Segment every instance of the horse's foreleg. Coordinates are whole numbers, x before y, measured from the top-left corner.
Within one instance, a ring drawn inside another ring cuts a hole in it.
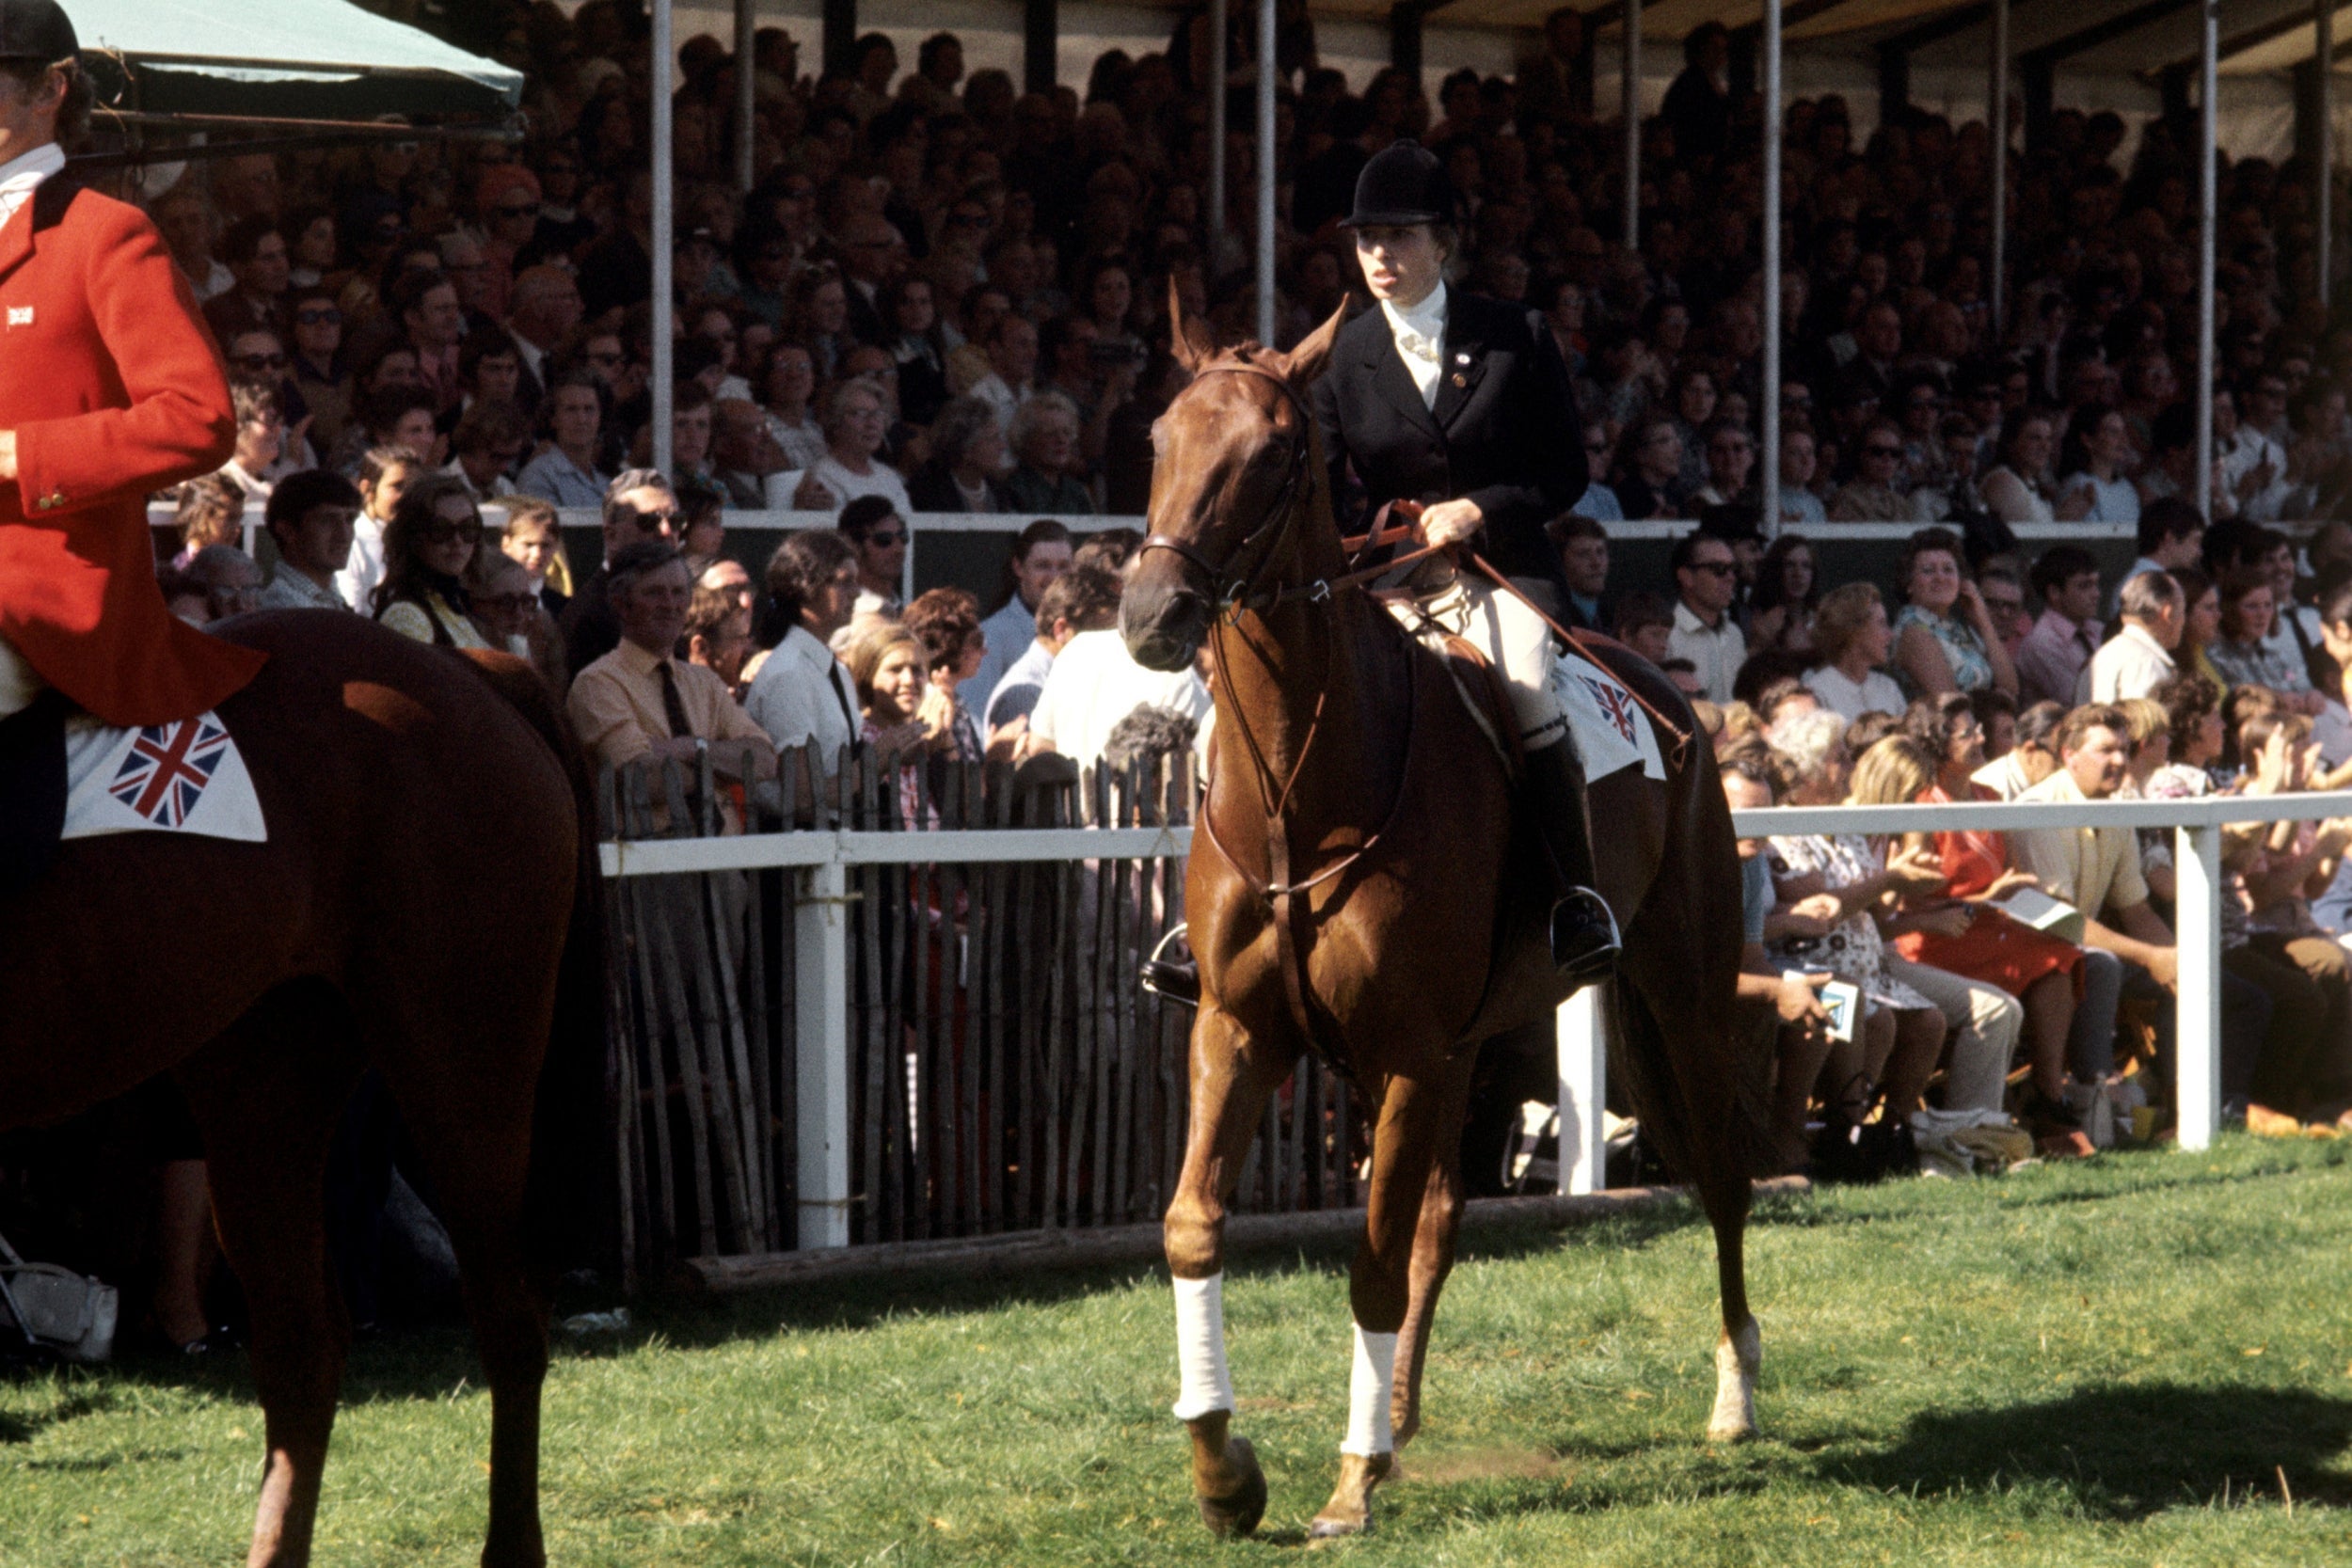
[[[1403,1449],[1417,1433],[1421,1423],[1420,1396],[1429,1339],[1438,1301],[1453,1265],[1465,1196],[1460,1165],[1460,1138],[1445,1140],[1433,1162],[1422,1201],[1412,1245],[1407,1309],[1399,1336],[1391,1398],[1392,1442],[1396,1449]],[[1466,1108],[1476,1059],[1473,1054],[1459,1064],[1461,1104]]]
[[[1349,1425],[1343,1446],[1341,1474],[1333,1494],[1310,1526],[1311,1537],[1357,1535],[1372,1528],[1371,1492],[1392,1470],[1394,1441],[1391,1414],[1399,1339],[1412,1298],[1412,1270],[1426,1196],[1444,1144],[1458,1140],[1471,1063],[1446,1064],[1429,1080],[1391,1076],[1378,1088],[1365,1235],[1352,1266],[1350,1298],[1355,1331]]]
[[[1264,1513],[1267,1486],[1248,1441],[1229,1433],[1234,1402],[1226,1357],[1221,1296],[1225,1210],[1270,1096],[1295,1062],[1295,1052],[1268,1052],[1214,1004],[1207,1004],[1196,1022],[1191,1043],[1189,1126],[1184,1164],[1164,1224],[1165,1249],[1175,1285],[1181,1392],[1173,1413],[1186,1424],[1192,1441],[1194,1490],[1203,1520],[1218,1535],[1244,1535],[1254,1529]]]
[[[326,1020],[281,991],[177,1070],[206,1141],[216,1232],[247,1297],[252,1369],[264,1417],[266,1454],[248,1568],[298,1568],[309,1561],[323,1474],[349,1338],[348,1323],[331,1280],[324,1222],[325,1172],[335,1131],[357,1077],[357,1061],[318,1036]]]

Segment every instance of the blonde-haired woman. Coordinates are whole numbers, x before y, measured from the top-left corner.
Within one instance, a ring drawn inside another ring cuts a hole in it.
[[[854,683],[863,714],[861,741],[873,748],[884,766],[897,768],[901,819],[909,826],[936,827],[936,812],[925,808],[919,771],[930,754],[953,748],[952,705],[936,701],[928,680],[929,652],[922,641],[898,621],[875,619],[859,627],[849,640],[841,655]]]
[[[1804,674],[1803,684],[1830,710],[1851,723],[1868,711],[1900,714],[1906,705],[1899,684],[1883,669],[1892,651],[1892,634],[1883,599],[1874,583],[1857,582],[1843,585],[1823,597],[1815,612],[1812,629],[1813,647],[1825,662]]]

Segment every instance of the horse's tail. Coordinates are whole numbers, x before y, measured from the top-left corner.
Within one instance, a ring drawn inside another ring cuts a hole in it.
[[[588,1265],[611,1270],[620,1261],[612,1218],[617,1212],[617,1176],[606,1130],[611,1124],[605,911],[595,783],[583,750],[542,677],[527,664],[497,655],[469,655],[486,678],[550,748],[564,775],[576,806],[575,882],[565,938],[559,963],[552,1023],[536,1095],[525,1220],[535,1263],[544,1270]]]

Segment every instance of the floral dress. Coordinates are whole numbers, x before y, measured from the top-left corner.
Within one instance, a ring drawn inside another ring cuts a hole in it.
[[[1930,633],[1943,649],[1958,690],[1971,693],[1990,688],[1994,680],[1993,668],[1976,629],[1950,616],[1936,616],[1914,605],[1906,604],[1893,623],[1892,632],[1898,642],[1906,628],[1916,626]],[[1913,684],[1907,676],[1903,683],[1908,690]],[[1910,693],[1915,697],[1923,694],[1915,690]]]
[[[1767,957],[1786,969],[1824,970],[1861,990],[1875,1006],[1899,1010],[1927,1009],[1935,1004],[1884,970],[1883,938],[1867,911],[1857,911],[1820,937],[1785,936],[1767,945]],[[1855,834],[1775,836],[1769,841],[1768,858],[1775,882],[1818,874],[1825,892],[1864,881],[1878,873],[1881,863],[1865,837]]]

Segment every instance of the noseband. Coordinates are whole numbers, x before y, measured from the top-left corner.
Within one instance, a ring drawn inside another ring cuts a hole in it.
[[[1259,592],[1260,581],[1280,557],[1297,509],[1300,491],[1308,477],[1312,446],[1312,421],[1297,394],[1282,375],[1248,360],[1232,359],[1203,368],[1195,380],[1217,373],[1251,375],[1263,379],[1277,388],[1296,417],[1297,430],[1290,463],[1269,514],[1239,542],[1226,564],[1212,562],[1191,544],[1165,533],[1151,533],[1138,548],[1138,556],[1157,548],[1173,553],[1204,577],[1216,612],[1222,615],[1237,608],[1268,606],[1283,596]],[[1245,573],[1232,570],[1231,561],[1248,556],[1255,546],[1257,553]],[[1315,597],[1327,597],[1328,585],[1319,585]]]

